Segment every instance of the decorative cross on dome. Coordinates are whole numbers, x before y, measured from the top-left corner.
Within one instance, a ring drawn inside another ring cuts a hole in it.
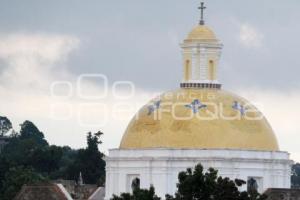
[[[204,25],[205,24],[204,17],[204,10],[207,8],[204,6],[204,2],[201,2],[201,6],[197,8],[200,10],[201,10],[201,14],[200,25]]]
[[[190,108],[193,112],[194,114],[198,112],[200,109],[208,107],[206,105],[202,104],[200,100],[196,99],[194,100],[192,100],[194,101],[190,103],[192,104],[186,105],[185,106],[185,107]]]
[[[157,100],[159,101],[156,101],[152,104],[148,106],[148,115],[150,115],[155,111],[158,109],[159,109],[161,101],[162,100]]]
[[[232,107],[234,109],[240,112],[241,115],[244,116],[247,109],[247,108],[239,103],[240,102],[234,101]]]

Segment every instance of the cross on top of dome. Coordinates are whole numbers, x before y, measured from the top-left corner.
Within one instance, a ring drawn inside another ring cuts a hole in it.
[[[204,2],[201,2],[201,6],[197,8],[200,10],[201,10],[201,16],[200,21],[200,25],[204,25],[205,24],[204,17],[204,10],[207,8],[204,6]]]

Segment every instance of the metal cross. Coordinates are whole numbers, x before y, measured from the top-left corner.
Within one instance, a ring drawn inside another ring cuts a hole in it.
[[[207,8],[204,6],[204,2],[201,2],[201,6],[197,8],[200,10],[201,10],[201,14],[200,25],[204,25],[205,24],[204,19],[204,10]]]

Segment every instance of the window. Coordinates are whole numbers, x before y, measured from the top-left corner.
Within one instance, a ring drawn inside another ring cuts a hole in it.
[[[263,181],[261,177],[248,177],[247,184],[247,191],[249,192],[253,191],[262,192]]]
[[[184,75],[184,80],[186,81],[190,80],[191,73],[190,60],[186,60],[185,62]]]
[[[140,187],[140,175],[138,174],[129,174],[127,175],[126,186],[126,191],[127,193],[131,193],[133,191],[134,187]]]
[[[209,74],[209,80],[215,80],[216,79],[215,72],[216,74],[215,69],[215,64],[213,60],[209,60],[209,68],[208,66]]]
[[[139,178],[135,178],[135,180],[134,178],[131,184],[131,188],[133,192],[135,189],[140,189],[140,179]]]

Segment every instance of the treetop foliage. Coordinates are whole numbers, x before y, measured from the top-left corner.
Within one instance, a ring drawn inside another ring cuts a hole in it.
[[[91,132],[87,133],[87,148],[75,150],[67,146],[63,146],[49,145],[42,132],[31,121],[26,121],[20,125],[20,132],[9,137],[8,138],[8,143],[3,148],[0,154],[0,199],[12,199],[21,188],[23,184],[31,183],[36,181],[64,179],[67,180],[77,180],[81,171],[84,183],[89,184],[96,184],[100,185],[104,183],[105,177],[105,162],[103,159],[104,154],[99,151],[98,145],[102,143],[101,138],[103,134],[102,132],[92,133]],[[6,130],[12,126],[6,124],[11,124],[9,120],[5,120],[5,126],[0,126],[0,130]],[[18,173],[18,177],[14,176],[13,172]],[[4,117],[0,117],[0,119],[7,119]]]
[[[6,135],[12,128],[12,124],[10,120],[6,117],[4,117],[0,116],[0,136],[2,136],[2,137]]]
[[[198,163],[193,170],[189,168],[185,171],[179,173],[178,178],[177,190],[174,196],[168,194],[165,196],[167,200],[265,200],[267,197],[258,193],[257,191],[253,191],[249,192],[245,191],[240,192],[239,188],[247,182],[238,179],[232,180],[218,176],[218,171],[212,168],[210,168],[205,172],[202,165]],[[134,189],[132,194],[124,193],[119,196],[114,195],[111,200],[158,200],[162,199],[155,195],[155,189],[151,186],[149,190],[140,188]]]
[[[291,182],[292,188],[300,188],[300,163],[297,163],[292,166],[292,171]]]

